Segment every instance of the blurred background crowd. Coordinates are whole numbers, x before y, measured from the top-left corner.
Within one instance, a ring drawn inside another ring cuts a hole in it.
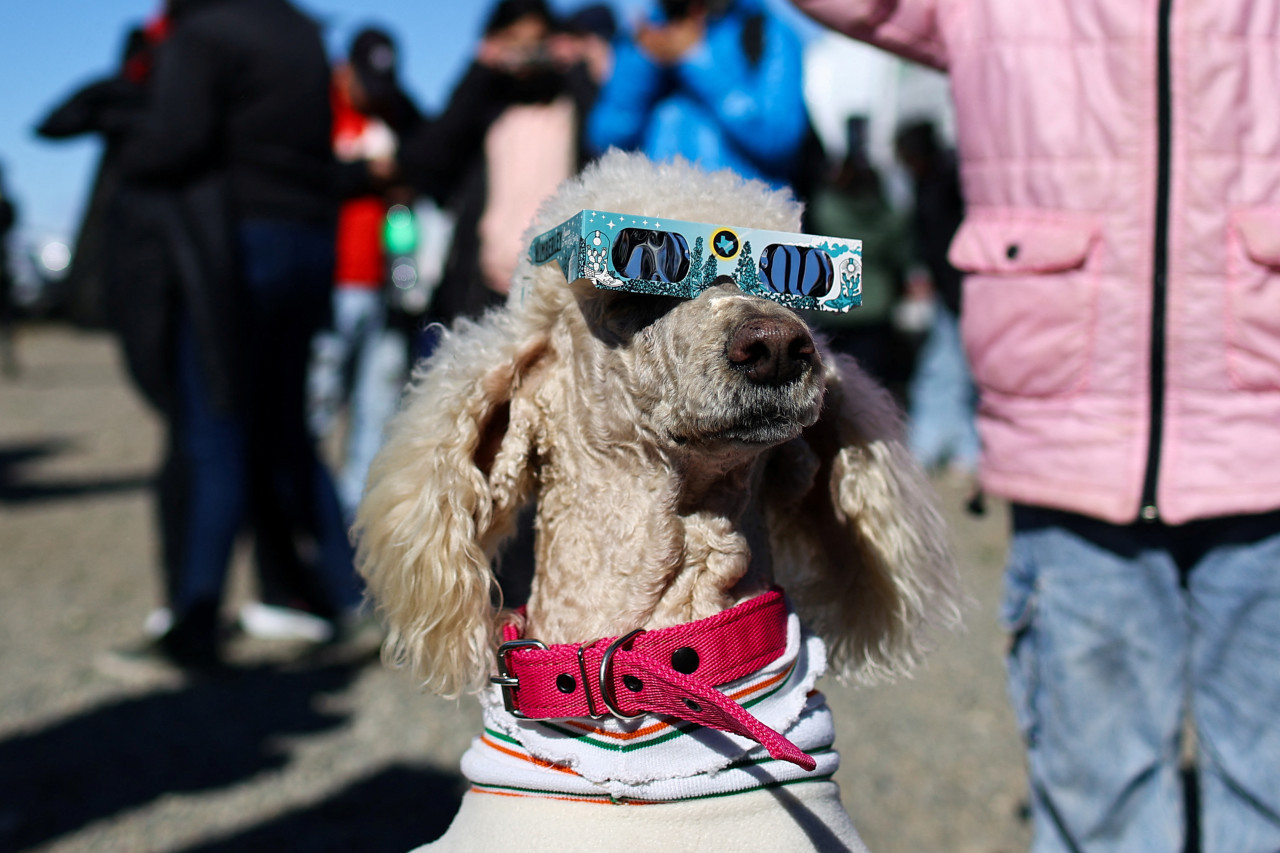
[[[430,353],[438,328],[503,302],[532,215],[544,197],[610,147],[641,150],[657,159],[679,156],[789,190],[806,203],[807,231],[864,240],[864,305],[853,313],[810,318],[895,392],[910,410],[913,447],[927,467],[969,479],[978,463],[971,386],[955,331],[959,275],[946,261],[946,246],[964,214],[950,142],[951,117],[944,77],[838,35],[822,33],[765,0],[666,0],[550,6],[543,0],[499,0],[484,10],[467,59],[436,105],[418,99],[404,55],[433,49],[433,33],[399,30],[394,20],[362,20],[335,32],[305,8],[280,0],[167,0],[124,23],[118,60],[102,74],[51,96],[33,128],[43,141],[92,138],[101,150],[77,220],[62,233],[24,225],[21,193],[4,194],[3,367],[12,376],[22,371],[15,323],[54,320],[115,333],[136,388],[166,424],[169,445],[156,487],[161,595],[145,622],[146,643],[130,652],[185,666],[212,666],[219,660],[220,608],[233,543],[252,533],[259,598],[239,611],[244,630],[335,640],[369,630],[346,536],[371,461],[414,362]]]

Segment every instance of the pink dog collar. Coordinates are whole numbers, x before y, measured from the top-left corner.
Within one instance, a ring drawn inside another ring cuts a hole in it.
[[[552,719],[578,717],[633,719],[646,713],[658,713],[747,737],[764,746],[772,757],[812,770],[816,761],[715,687],[757,672],[784,653],[787,640],[787,610],[783,594],[776,589],[706,619],[653,631],[638,630],[621,637],[601,639],[582,644],[560,644],[549,647],[539,640],[521,638],[515,624],[503,628],[504,642],[497,652],[499,675],[490,680],[501,688],[506,709],[515,716],[528,719]]]

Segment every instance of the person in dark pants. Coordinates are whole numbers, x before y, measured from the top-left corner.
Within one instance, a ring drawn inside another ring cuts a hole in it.
[[[190,263],[200,249],[195,236],[174,209],[179,189],[124,178],[118,159],[122,143],[145,109],[157,48],[168,36],[171,23],[167,9],[128,32],[119,68],[108,76],[90,81],[56,104],[35,128],[38,135],[48,141],[95,135],[104,143],[85,213],[77,233],[75,255],[64,285],[70,294],[71,316],[83,325],[104,325],[116,335],[133,385],[169,426],[176,425],[177,363],[173,356],[177,332],[184,320],[182,296],[220,292],[231,285],[209,279],[225,265]],[[276,616],[271,637],[320,637],[330,629],[309,614],[326,609],[325,596],[299,561],[281,526],[267,521],[262,535],[255,537],[255,564],[261,602],[255,609]],[[165,605],[150,611],[144,629],[153,636],[166,630],[173,618],[167,602],[174,597],[181,568],[186,515],[182,505],[187,481],[184,465],[166,464],[161,472],[158,503]],[[248,604],[241,614],[244,629],[262,635],[261,626],[244,619]]]
[[[955,156],[940,144],[933,122],[924,120],[907,123],[895,135],[895,153],[910,175],[914,194],[911,216],[911,235],[917,255],[925,266],[935,298],[933,314],[908,386],[909,445],[917,459],[930,471],[946,470],[967,479],[976,473],[980,454],[980,443],[975,424],[976,391],[961,342],[958,324],[962,275],[947,259],[950,244],[964,217],[964,203]]]
[[[309,562],[337,625],[354,623],[363,597],[329,472],[321,465],[305,420],[305,380],[311,338],[328,320],[333,272],[335,200],[331,148],[330,71],[317,27],[286,0],[176,0],[170,6],[174,29],[158,52],[149,106],[125,139],[119,154],[122,172],[141,184],[172,189],[174,227],[185,228],[189,241],[179,265],[200,265],[209,272],[202,292],[185,292],[172,353],[177,368],[172,434],[160,495],[182,522],[173,526],[179,540],[171,549],[179,565],[170,602],[174,623],[151,650],[182,666],[214,666],[220,662],[219,606],[236,535],[248,519],[258,538],[290,550],[298,561]],[[309,543],[313,560],[303,561],[296,543]]]

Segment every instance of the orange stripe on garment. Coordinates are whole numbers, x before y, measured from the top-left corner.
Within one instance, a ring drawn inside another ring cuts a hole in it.
[[[759,684],[746,688],[734,694],[730,694],[729,698],[736,700],[771,686],[790,676],[794,666],[785,671]]]
[[[544,798],[589,804],[614,805],[609,799],[575,797],[570,795],[526,793],[494,790],[472,786],[471,791],[476,793],[515,798]]]
[[[602,729],[572,719],[564,721],[567,725],[588,734],[598,735],[619,740],[631,740],[649,735],[671,727],[670,723],[660,722],[653,725],[640,728],[630,733],[616,733]]]
[[[507,755],[533,764],[540,767],[557,771],[571,775],[577,775],[574,771],[567,767],[517,751],[501,745],[492,740],[486,735],[481,735],[481,741],[488,747]]]
[[[629,733],[621,732],[612,732],[602,729],[574,720],[565,720],[567,725],[586,733],[622,741],[629,741],[644,737],[673,727],[672,723],[660,722],[653,725],[641,728]],[[735,701],[767,688],[790,676],[794,666],[760,683],[743,689],[733,694],[729,694],[729,698]]]
[[[567,794],[506,791],[487,788],[474,784],[469,790],[475,793],[515,798],[543,798],[574,802],[612,806],[622,805],[629,806],[661,805],[665,801],[623,800],[614,800],[605,795],[596,798],[582,797]]]

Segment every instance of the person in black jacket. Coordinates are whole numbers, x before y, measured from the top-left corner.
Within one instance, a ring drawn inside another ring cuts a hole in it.
[[[154,49],[167,31],[168,19],[160,15],[143,27],[132,27],[128,33],[118,71],[82,86],[54,107],[36,126],[37,135],[53,141],[93,134],[101,137],[104,143],[87,206],[76,237],[75,250],[65,284],[73,305],[73,317],[90,326],[102,321],[119,336],[130,377],[148,402],[162,411],[167,405],[170,385],[167,360],[161,356],[162,340],[170,308],[167,294],[173,280],[171,265],[164,262],[163,235],[150,218],[150,199],[139,196],[121,176],[118,161],[120,141],[146,105],[146,84],[154,59]]]
[[[520,250],[518,238],[530,222],[541,196],[530,196],[545,187],[547,194],[582,165],[581,125],[596,89],[583,51],[574,38],[568,37],[544,0],[498,0],[491,8],[475,56],[440,115],[402,136],[397,169],[410,184],[454,213],[456,225],[443,280],[428,311],[430,319],[448,324],[458,317],[474,317],[505,300],[508,283],[502,272],[513,267]],[[514,169],[523,173],[519,185],[501,180]],[[522,127],[521,121],[538,116]]]
[[[18,371],[16,358],[13,347],[13,316],[12,289],[13,283],[7,250],[8,236],[17,221],[17,208],[5,190],[2,171],[0,173],[0,370],[7,376],[16,376]]]
[[[164,12],[128,32],[119,68],[113,73],[83,85],[51,109],[35,128],[40,136],[51,141],[96,134],[104,143],[85,213],[78,230],[72,266],[64,285],[69,294],[72,318],[83,325],[105,325],[118,337],[130,377],[143,396],[170,425],[177,400],[173,353],[176,329],[185,303],[233,286],[210,279],[220,266],[186,262],[196,253],[195,237],[174,212],[182,191],[123,176],[118,158],[123,141],[144,111],[156,50],[169,33],[171,20]],[[279,525],[267,527],[254,543],[261,600],[299,622],[297,610],[324,611],[325,596],[296,556]],[[163,631],[173,617],[166,604],[176,596],[187,524],[183,508],[186,474],[173,453],[159,477],[158,511],[166,605],[147,615],[147,632]],[[302,618],[310,636],[317,634],[317,622]]]
[[[296,540],[314,542],[316,578],[338,623],[353,619],[363,597],[331,479],[320,461],[305,422],[305,375],[311,337],[328,319],[332,278],[335,203],[330,138],[329,66],[317,27],[286,0],[171,0],[172,32],[158,51],[147,108],[122,141],[118,155],[123,176],[139,185],[168,189],[173,206],[163,225],[185,233],[173,242],[178,268],[199,267],[202,290],[184,290],[171,357],[177,381],[164,498],[183,519],[176,555],[178,570],[170,602],[174,623],[151,650],[183,666],[215,666],[220,660],[219,610],[233,543],[247,516],[259,539],[297,555]]]
[[[475,317],[506,300],[511,276],[525,244],[519,239],[543,198],[584,164],[583,125],[608,60],[597,36],[611,34],[614,22],[608,7],[589,7],[568,26],[556,18],[545,0],[498,0],[491,6],[475,56],[438,117],[420,124],[402,137],[397,166],[404,179],[451,211],[456,225],[442,280],[426,313],[431,321],[447,325],[461,317]],[[533,555],[532,515],[527,513],[518,521],[518,534],[502,551],[504,601],[515,604],[524,601],[532,575]],[[418,354],[425,357],[434,345],[435,325],[428,325],[417,342]]]

